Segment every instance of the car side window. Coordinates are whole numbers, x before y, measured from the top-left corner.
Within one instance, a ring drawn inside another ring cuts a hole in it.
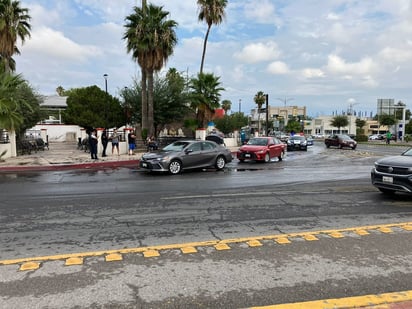
[[[202,142],[203,150],[213,150],[215,148],[213,144],[206,142]]]
[[[198,142],[193,144],[187,149],[194,152],[201,151],[201,143]]]

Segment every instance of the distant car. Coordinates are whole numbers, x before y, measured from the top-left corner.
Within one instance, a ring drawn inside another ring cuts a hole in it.
[[[374,165],[371,172],[371,178],[372,184],[385,194],[393,194],[397,191],[401,192],[412,193],[412,147],[400,155],[387,157],[377,160]]]
[[[249,161],[258,161],[269,162],[273,158],[277,158],[281,161],[285,154],[286,148],[285,144],[278,139],[274,137],[253,137],[255,138],[250,138],[247,144],[241,146],[237,152],[237,157],[240,162]]]
[[[357,146],[357,142],[347,135],[341,134],[333,134],[335,135],[331,135],[324,140],[326,147],[328,148],[331,146],[337,147],[341,149],[342,148],[350,148],[354,150]]]
[[[223,170],[226,164],[232,161],[232,155],[229,149],[212,141],[194,140],[185,140],[181,141],[176,141],[173,143],[168,145],[161,150],[156,152],[147,153],[142,156],[140,160],[139,167],[144,170],[162,172],[168,172],[171,174],[178,174],[184,170],[202,168],[214,167],[218,170]]]
[[[307,139],[307,146],[313,146],[314,142],[314,138],[311,136],[309,136],[305,139]]]
[[[287,142],[287,149],[288,151],[295,150],[302,150],[307,151],[307,147],[308,145],[307,140],[305,136],[297,135],[293,135],[295,136],[290,136]]]
[[[378,134],[375,134],[371,135],[367,138],[370,140],[383,140],[386,138],[382,135]]]

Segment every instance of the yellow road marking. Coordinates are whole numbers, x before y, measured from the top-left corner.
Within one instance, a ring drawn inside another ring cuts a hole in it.
[[[66,260],[65,265],[67,266],[78,265],[82,265],[84,260],[83,259],[82,257],[71,257],[67,259]]]
[[[288,244],[292,242],[286,237],[279,237],[274,240],[274,241],[279,244]]]
[[[262,243],[258,240],[251,240],[246,243],[251,247],[257,247],[262,246]]]
[[[39,268],[40,267],[40,263],[38,262],[27,262],[22,264],[19,270],[22,271],[35,270]]]
[[[191,246],[187,246],[189,247],[185,247],[181,248],[182,253],[187,254],[196,253],[198,252],[196,248]]]
[[[109,254],[105,256],[105,260],[108,262],[115,261],[119,261],[123,260],[123,256],[120,254],[116,253],[112,253],[110,254]]]
[[[403,292],[387,293],[374,295],[370,295],[332,299],[321,300],[304,302],[285,304],[273,305],[256,307],[252,307],[249,309],[308,309],[306,308],[315,309],[323,309],[330,308],[336,309],[355,308],[372,306],[377,305],[384,305],[408,301],[412,301],[412,291],[401,291]]]
[[[370,233],[367,231],[363,229],[358,229],[354,232],[357,234],[361,236],[369,235]]]
[[[400,228],[407,231],[412,231],[412,222],[399,223],[380,225],[376,225],[319,231],[293,233],[278,235],[257,236],[231,239],[206,241],[178,244],[161,245],[146,247],[128,248],[89,252],[66,254],[23,258],[4,260],[0,260],[0,265],[23,264],[20,269],[30,269],[30,267],[24,265],[30,262],[37,263],[37,268],[40,267],[40,262],[59,260],[66,260],[72,258],[82,258],[104,256],[109,256],[112,254],[120,255],[134,253],[142,253],[144,257],[152,257],[159,256],[161,251],[178,249],[183,250],[190,247],[196,248],[201,247],[209,247],[213,246],[216,250],[226,250],[230,249],[230,244],[242,243],[246,243],[250,245],[262,245],[261,241],[270,240],[278,242],[279,239],[285,239],[292,240],[295,238],[302,238],[309,241],[319,239],[314,235],[324,235],[332,237],[339,237],[348,232],[356,233],[358,231],[363,230],[368,232],[373,230],[384,233],[392,233],[394,228]]]
[[[308,241],[314,241],[319,240],[317,237],[311,234],[306,234],[308,235],[303,235],[303,238]]]

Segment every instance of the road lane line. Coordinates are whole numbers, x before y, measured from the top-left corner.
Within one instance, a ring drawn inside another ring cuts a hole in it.
[[[369,308],[379,305],[386,305],[403,302],[410,301],[412,300],[412,291],[401,291],[403,292],[386,293],[373,295],[369,295],[350,297],[334,299],[329,299],[312,301],[295,303],[273,305],[254,307],[250,307],[249,309],[321,309],[331,308],[336,309],[342,309],[366,307]],[[382,308],[390,308],[388,307],[379,307]]]

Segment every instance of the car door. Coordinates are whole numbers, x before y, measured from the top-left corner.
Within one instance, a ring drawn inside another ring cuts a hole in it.
[[[278,157],[280,154],[280,145],[277,144],[275,139],[274,138],[270,138],[268,141],[268,145],[270,156],[271,158],[276,157]]]
[[[183,168],[187,169],[188,168],[193,168],[198,167],[202,157],[202,146],[200,141],[198,142],[194,142],[187,147],[184,151],[184,155],[182,157]]]
[[[203,141],[202,144],[202,157],[201,161],[204,166],[211,166],[215,164],[216,157],[217,153],[216,145],[213,143],[207,141]]]

